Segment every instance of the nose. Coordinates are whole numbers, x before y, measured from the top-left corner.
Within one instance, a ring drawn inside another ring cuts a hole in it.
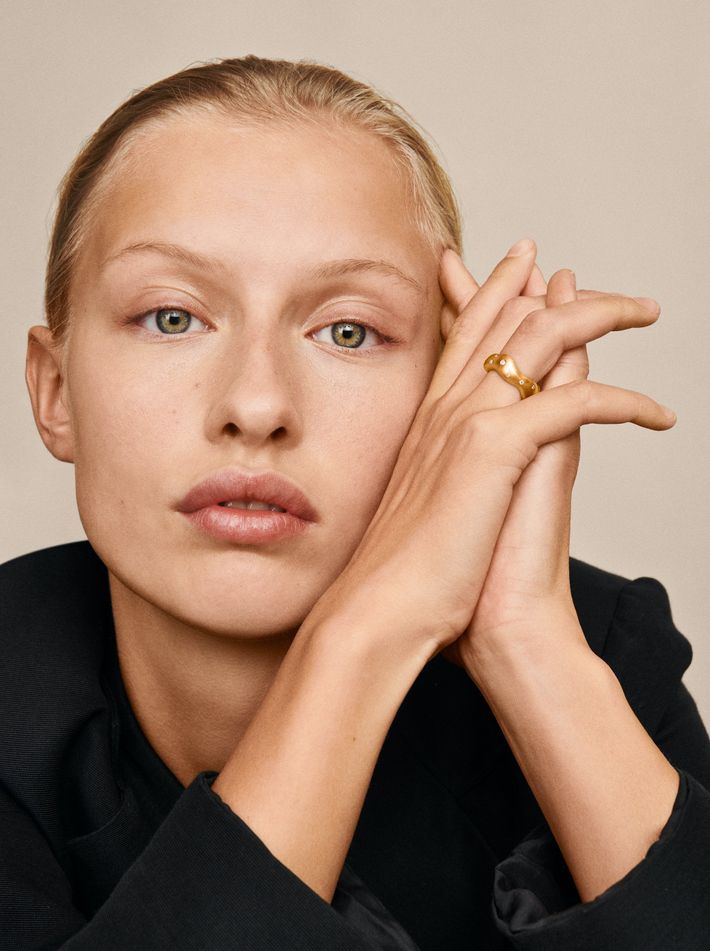
[[[243,337],[237,344],[224,349],[217,364],[210,368],[212,378],[205,383],[210,394],[210,401],[206,424],[208,440],[217,442],[226,437],[238,438],[245,447],[254,448],[276,441],[285,441],[297,437],[300,431],[300,422],[297,407],[298,397],[297,390],[296,356],[286,348],[256,333],[250,342]]]

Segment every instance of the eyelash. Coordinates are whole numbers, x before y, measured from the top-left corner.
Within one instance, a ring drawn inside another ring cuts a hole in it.
[[[176,311],[187,314],[204,325],[207,329],[207,324],[188,309],[169,304],[164,304],[153,308],[149,311],[130,318],[126,323],[139,325],[141,321],[156,314],[161,311]],[[183,337],[191,335],[187,333],[166,334],[159,331],[147,331],[154,336],[170,338],[171,336],[178,337]]]
[[[398,342],[396,338],[387,335],[368,324],[362,321],[348,320],[337,320],[325,324],[310,333],[315,334],[326,328],[340,324],[351,324],[361,327],[373,333],[383,341],[382,346]],[[173,310],[187,314],[207,327],[206,323],[186,308],[179,307],[172,305],[162,305],[129,319],[129,323],[138,324],[143,320],[161,311]],[[332,343],[333,348],[341,352],[351,352],[362,351],[367,352],[379,347],[359,347],[349,348]],[[168,334],[157,331],[147,331],[154,336],[160,336],[168,338],[172,336],[177,337],[191,336],[195,334],[183,333]]]

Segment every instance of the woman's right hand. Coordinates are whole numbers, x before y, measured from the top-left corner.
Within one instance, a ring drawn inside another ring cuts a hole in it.
[[[536,246],[531,242],[526,254],[502,258],[485,282],[463,304],[449,331],[436,370],[405,439],[378,509],[346,567],[313,607],[308,622],[332,615],[354,622],[357,630],[432,655],[459,638],[472,618],[516,484],[541,445],[566,437],[587,423],[632,422],[650,429],[667,429],[672,423],[662,406],[646,395],[585,380],[544,390],[544,379],[567,349],[579,347],[612,331],[646,326],[656,321],[657,311],[643,304],[644,299],[579,290],[578,300],[546,309],[545,299],[520,296],[532,283]],[[524,371],[542,384],[542,391],[525,401],[483,369],[483,361],[491,352],[508,352],[508,341],[515,335],[512,351]],[[506,438],[490,439],[495,431],[506,434]]]

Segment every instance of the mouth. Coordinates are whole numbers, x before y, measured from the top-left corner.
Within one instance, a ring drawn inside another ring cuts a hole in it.
[[[276,512],[286,512],[287,510],[277,505],[273,505],[265,502],[253,500],[240,499],[221,502],[217,504],[222,507],[240,509],[252,511],[257,511],[262,510]]]
[[[183,515],[199,532],[220,541],[236,545],[259,546],[270,543],[284,543],[308,532],[314,523],[299,516],[283,506],[255,499],[240,498],[211,502]]]
[[[215,471],[192,488],[176,507],[178,511],[188,514],[207,508],[235,509],[253,512],[266,511],[270,513],[291,515],[305,522],[317,522],[320,516],[301,488],[284,474],[271,470],[252,470],[237,466],[227,468]]]

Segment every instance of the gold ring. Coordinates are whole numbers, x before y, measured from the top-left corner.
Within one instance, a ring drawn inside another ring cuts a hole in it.
[[[488,372],[493,370],[497,372],[499,376],[507,382],[516,387],[522,400],[541,391],[538,383],[522,374],[518,368],[513,357],[505,353],[493,353],[483,362],[484,369]]]

